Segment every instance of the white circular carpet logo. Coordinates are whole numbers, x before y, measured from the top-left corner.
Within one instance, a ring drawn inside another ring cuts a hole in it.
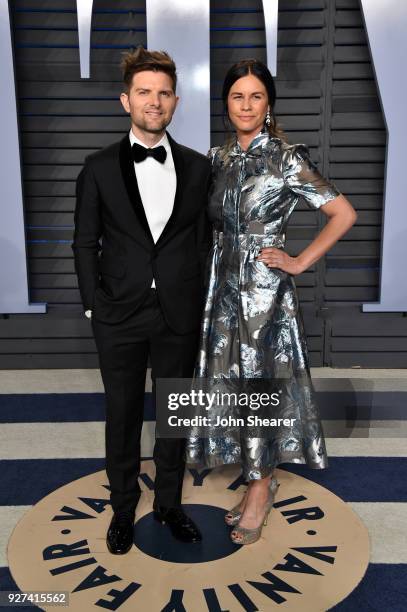
[[[153,461],[144,461],[141,469],[140,482],[143,492],[137,508],[133,547],[127,555],[111,555],[106,548],[106,532],[112,516],[106,473],[101,471],[79,479],[58,489],[38,502],[18,523],[11,536],[8,547],[8,560],[12,575],[21,591],[67,591],[69,595],[69,610],[81,612],[104,610],[164,612],[209,612],[257,610],[261,611],[276,610],[311,612],[326,611],[347,596],[362,579],[369,561],[369,542],[367,530],[359,518],[346,503],[325,488],[295,474],[277,469],[275,475],[280,483],[273,508],[259,541],[250,546],[236,546],[229,538],[230,529],[224,522],[225,511],[234,506],[245,490],[236,465],[210,471],[186,470],[182,500],[186,511],[197,523],[203,534],[203,541],[195,544],[180,543],[173,538],[168,528],[154,521],[152,512],[154,469]],[[41,604],[42,610],[56,609]]]

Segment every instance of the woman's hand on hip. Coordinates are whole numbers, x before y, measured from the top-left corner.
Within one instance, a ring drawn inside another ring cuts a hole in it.
[[[260,252],[256,259],[264,263],[271,268],[276,268],[293,275],[301,274],[304,271],[300,263],[296,257],[292,257],[283,250],[275,247],[264,247]]]

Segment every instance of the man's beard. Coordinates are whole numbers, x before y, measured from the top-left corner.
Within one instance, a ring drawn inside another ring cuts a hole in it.
[[[145,121],[141,121],[135,124],[138,128],[146,132],[155,134],[158,133],[165,131],[166,127],[170,124],[172,117],[168,120],[163,120],[159,126],[153,127],[149,126],[147,122]]]

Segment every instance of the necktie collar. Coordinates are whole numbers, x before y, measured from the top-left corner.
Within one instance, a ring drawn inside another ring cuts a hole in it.
[[[243,150],[237,140],[235,145],[229,154],[232,159],[241,158],[257,158],[263,156],[263,147],[268,144],[270,138],[268,134],[269,133],[261,132],[252,140],[247,150]]]

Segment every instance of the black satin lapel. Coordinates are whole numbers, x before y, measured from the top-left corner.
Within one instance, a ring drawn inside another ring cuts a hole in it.
[[[184,182],[185,178],[184,165],[184,157],[181,148],[172,138],[167,132],[168,141],[170,145],[173,158],[177,181],[173,209],[171,215],[160,236],[156,245],[160,245],[163,240],[166,239],[169,234],[176,224],[177,216],[181,207],[184,190]]]
[[[124,183],[131,203],[138,220],[148,239],[150,241],[154,244],[154,242],[146,216],[139,190],[136,176],[134,168],[134,162],[132,157],[130,140],[128,135],[126,135],[121,142],[119,154],[121,171]]]

